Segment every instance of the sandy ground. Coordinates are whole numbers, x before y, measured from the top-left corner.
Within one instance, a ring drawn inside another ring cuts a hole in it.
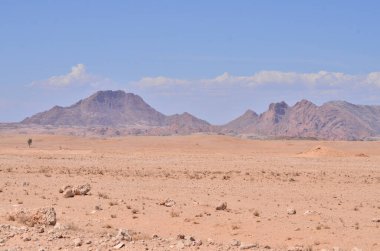
[[[0,250],[113,250],[118,243],[121,250],[237,250],[242,249],[257,250],[380,250],[380,142],[267,141],[254,141],[222,136],[129,137],[108,139],[39,135],[0,135]],[[30,210],[44,207],[54,207],[57,220],[56,226],[25,226],[25,222],[8,216],[21,209]],[[66,185],[77,185],[90,184],[91,190],[88,195],[80,195],[65,199],[58,189]],[[133,241],[120,237],[119,229],[128,229]],[[227,209],[215,210],[221,202],[227,202]],[[29,137],[33,138],[32,148],[28,148],[26,142]],[[159,205],[167,199],[173,200],[167,206]]]

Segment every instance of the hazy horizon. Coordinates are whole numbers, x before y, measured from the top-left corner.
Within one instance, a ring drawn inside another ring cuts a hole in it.
[[[266,110],[270,103],[284,101],[291,105],[302,99],[307,99],[318,105],[331,100],[344,100],[355,104],[380,105],[380,52],[377,47],[380,42],[380,31],[377,26],[380,21],[380,3],[373,1],[297,1],[286,2],[266,1],[217,1],[193,1],[189,2],[169,1],[152,2],[144,1],[80,1],[48,2],[50,1],[0,1],[0,52],[0,122],[17,122],[38,112],[47,110],[55,105],[68,106],[100,90],[123,90],[137,94],[155,109],[165,114],[188,112],[213,124],[223,124],[239,116],[248,109],[260,113]]]

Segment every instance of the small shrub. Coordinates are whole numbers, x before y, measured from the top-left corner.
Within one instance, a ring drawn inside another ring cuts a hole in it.
[[[180,215],[181,214],[177,211],[172,210],[170,213],[170,216],[173,217],[179,217]]]
[[[98,192],[98,197],[101,198],[105,199],[109,199],[109,196],[107,194],[100,192]]]
[[[27,143],[29,147],[30,148],[32,144],[33,141],[30,137],[27,142]]]

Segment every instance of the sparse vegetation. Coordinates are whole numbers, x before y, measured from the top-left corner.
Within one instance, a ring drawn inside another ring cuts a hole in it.
[[[170,213],[170,216],[173,217],[179,217],[180,215],[181,214],[177,211],[172,210]]]
[[[109,205],[112,206],[118,205],[118,202],[116,201],[111,201],[110,200]]]
[[[110,198],[109,195],[106,194],[101,192],[98,192],[98,196],[99,198],[108,199]]]
[[[29,138],[27,141],[28,147],[30,148],[33,142],[32,138]]]

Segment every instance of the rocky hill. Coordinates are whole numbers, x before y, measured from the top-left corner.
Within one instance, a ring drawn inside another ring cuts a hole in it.
[[[54,125],[59,126],[63,125],[82,126],[114,126],[137,125],[160,126],[165,124],[166,116],[157,111],[151,107],[140,97],[131,93],[126,93],[123,91],[100,91],[85,99],[84,99],[69,107],[62,107],[56,106],[49,110],[35,115],[22,121],[22,123],[27,124]]]
[[[269,109],[265,112],[256,117],[253,112],[246,113],[229,123],[221,127],[221,132],[233,132],[239,134],[251,134],[262,135],[270,137],[312,138],[336,140],[359,140],[366,139],[380,135],[380,106],[374,106],[356,105],[342,101],[334,101],[326,103],[321,106],[318,106],[307,100],[303,100],[290,107],[284,102],[270,104]]]
[[[35,115],[22,121],[21,126],[41,126],[58,127],[73,128],[80,127],[83,133],[89,132],[102,135],[124,135],[128,134],[149,135],[161,135],[201,133],[225,133],[237,135],[255,135],[261,138],[310,138],[336,140],[361,140],[379,137],[380,133],[380,106],[355,105],[344,101],[334,101],[318,106],[307,100],[302,100],[291,107],[284,102],[270,104],[267,111],[259,115],[252,110],[248,110],[241,116],[222,126],[212,126],[208,122],[195,117],[189,113],[177,114],[169,116],[162,114],[150,106],[138,95],[121,91],[100,91],[85,99],[84,99],[69,107],[62,107],[56,106],[49,110]]]
[[[106,129],[100,129],[99,132],[109,131],[109,128],[128,127],[133,127],[138,128],[139,133],[144,132],[148,134],[157,134],[154,132],[177,133],[186,134],[196,132],[205,131],[209,131],[210,124],[187,113],[173,115],[167,116],[157,111],[146,103],[142,98],[137,95],[130,93],[126,93],[123,91],[100,91],[85,99],[84,99],[69,107],[62,107],[56,106],[49,110],[35,115],[22,121],[21,124],[28,124],[50,126],[65,126],[88,127],[106,127]],[[143,132],[140,128],[144,128]]]

